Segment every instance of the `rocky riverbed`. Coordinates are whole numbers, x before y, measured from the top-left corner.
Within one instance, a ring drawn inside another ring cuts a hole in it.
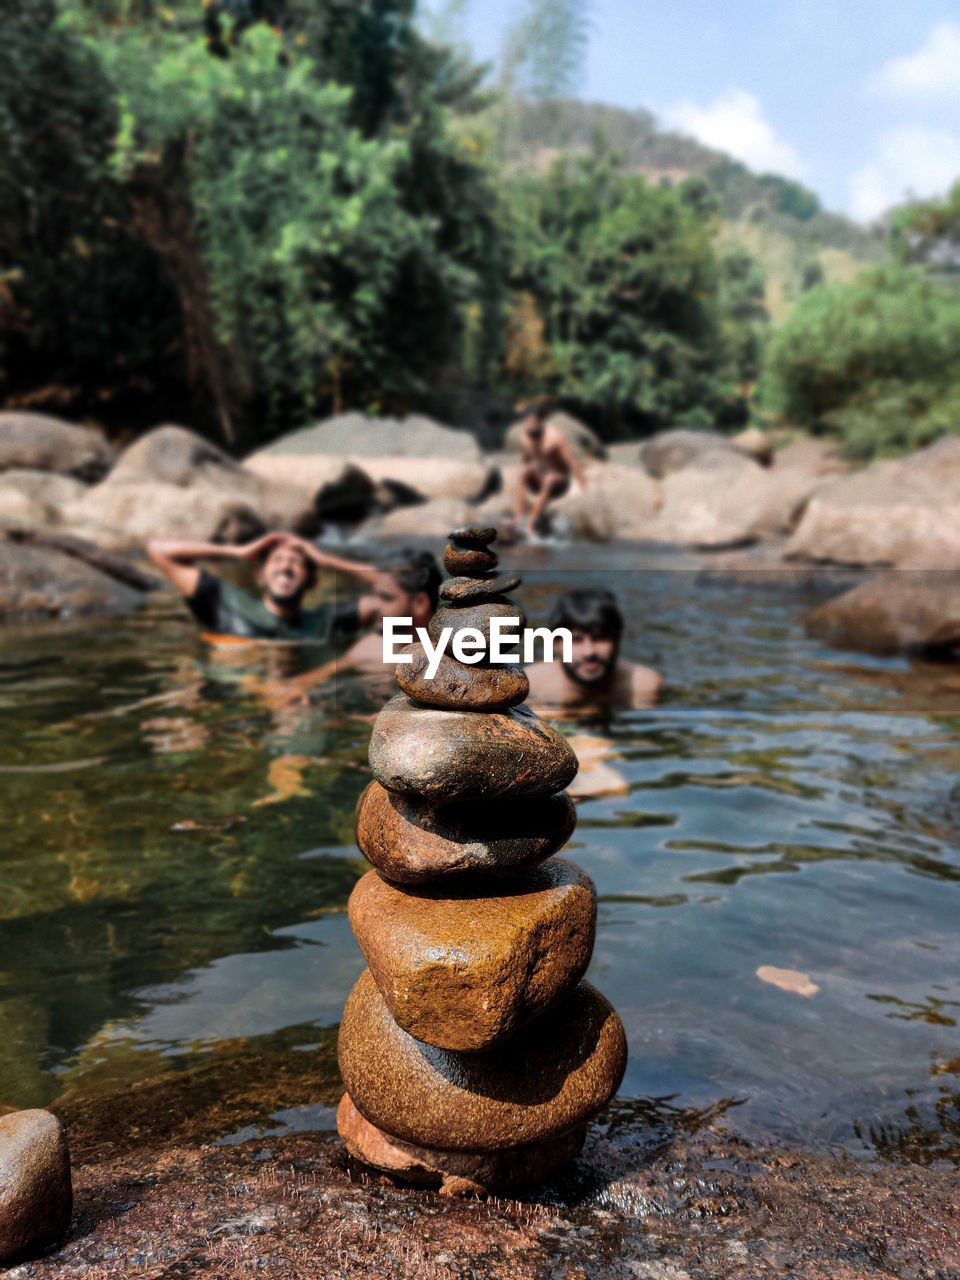
[[[569,1170],[546,1187],[513,1199],[458,1201],[401,1186],[349,1159],[333,1130],[332,1114],[341,1091],[332,1037],[306,1055],[270,1042],[232,1042],[173,1067],[162,1081],[66,1099],[55,1109],[68,1126],[74,1161],[75,1211],[68,1239],[60,1249],[9,1268],[9,1279],[210,1276],[223,1280],[251,1277],[424,1280],[734,1280],[783,1275],[820,1280],[861,1280],[873,1276],[918,1280],[952,1280],[960,1273],[960,1208],[956,1195],[956,1151],[919,1152],[927,1164],[891,1159],[870,1162],[751,1144],[728,1131],[723,1106],[702,1113],[677,1111],[668,1102],[616,1103],[592,1125],[584,1153]],[[307,1105],[322,1119],[314,1131],[271,1131],[270,1114]]]

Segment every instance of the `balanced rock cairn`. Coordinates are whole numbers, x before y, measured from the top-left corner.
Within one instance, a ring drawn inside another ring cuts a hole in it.
[[[427,657],[417,644],[395,671],[402,692],[382,709],[373,731],[369,757],[374,777],[358,804],[357,841],[373,869],[358,882],[349,902],[350,922],[368,964],[346,1002],[339,1038],[340,1069],[347,1088],[338,1113],[339,1132],[351,1154],[370,1165],[450,1194],[493,1193],[541,1180],[580,1151],[589,1119],[616,1093],[626,1063],[624,1028],[610,1004],[582,979],[593,950],[597,902],[592,881],[571,862],[552,856],[568,841],[576,822],[573,801],[563,791],[577,772],[577,759],[565,739],[521,705],[529,690],[526,674],[516,665],[464,665],[447,652],[432,680],[425,677]],[[488,638],[491,617],[526,618],[508,596],[520,580],[495,573],[494,528],[470,528],[453,532],[443,560],[452,577],[440,587],[441,605],[427,629],[434,643],[445,626],[478,628]]]

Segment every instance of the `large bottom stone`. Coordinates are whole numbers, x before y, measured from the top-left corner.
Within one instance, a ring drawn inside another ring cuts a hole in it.
[[[359,881],[350,896],[349,915],[352,929],[394,1020],[414,1037],[435,1047],[471,1052],[489,1049],[513,1036],[523,1026],[563,999],[584,976],[593,950],[597,904],[593,883],[583,871],[564,859],[553,858],[533,870],[490,888],[485,880],[459,890],[423,888],[413,892],[393,886],[372,870]]]
[[[369,784],[357,806],[357,843],[371,864],[388,879],[403,884],[414,884],[475,873],[509,876],[533,866],[560,850],[570,837],[576,825],[576,808],[568,793],[517,801],[503,800],[494,806],[481,802],[441,806],[386,790],[379,782]]]
[[[341,1074],[358,1110],[371,1123],[407,1143],[445,1150],[491,1152],[553,1140],[583,1124],[609,1101],[619,1085],[626,1064],[627,1048],[623,1026],[609,1002],[588,984],[582,983],[566,1000],[524,1028],[506,1044],[482,1053],[465,1053],[439,1049],[416,1040],[395,1023],[368,969],[364,971],[348,998],[341,1024],[339,1046]]]
[[[72,1211],[72,1188],[69,1155],[65,1132],[58,1119],[45,1110],[25,1110],[0,1117],[0,1262],[25,1251],[54,1243],[64,1235],[69,1225]]]
[[[583,1146],[586,1130],[584,1125],[547,1142],[512,1148],[503,1152],[445,1151],[407,1143],[383,1131],[361,1116],[348,1093],[342,1097],[337,1116],[338,1131],[350,1154],[367,1164],[412,1183],[434,1189],[447,1196],[495,1194],[543,1181],[577,1155]]]

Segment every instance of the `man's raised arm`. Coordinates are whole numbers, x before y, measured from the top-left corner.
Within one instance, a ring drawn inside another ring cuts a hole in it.
[[[241,546],[219,544],[204,540],[176,539],[151,539],[146,546],[147,554],[153,562],[183,596],[188,599],[195,594],[200,578],[200,570],[196,563],[202,560],[238,561],[249,562],[255,561],[265,552],[289,536],[281,533],[271,533]]]

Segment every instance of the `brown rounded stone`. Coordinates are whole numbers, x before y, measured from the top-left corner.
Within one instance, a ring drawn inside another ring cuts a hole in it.
[[[481,577],[466,576],[450,578],[444,581],[439,588],[439,595],[442,600],[455,603],[478,602],[505,594],[517,588],[521,583],[520,576],[502,573]]]
[[[500,801],[495,807],[483,802],[441,806],[384,789],[378,782],[371,782],[361,797],[357,809],[357,843],[371,864],[391,880],[404,884],[421,884],[440,878],[466,874],[511,875],[540,863],[563,847],[576,825],[576,807],[567,792],[540,798]]]
[[[495,1047],[564,998],[581,979],[589,963],[595,937],[596,901],[594,885],[587,875],[565,859],[553,858],[536,868],[499,883],[493,893],[486,882],[475,882],[454,894],[449,886],[411,891],[391,884],[372,871],[362,877],[349,897],[349,920],[370,970],[394,1020],[418,1040],[439,1048],[475,1052]]]
[[[542,1181],[576,1156],[582,1148],[587,1128],[582,1126],[547,1142],[514,1147],[503,1153],[443,1151],[404,1142],[372,1124],[362,1116],[347,1093],[343,1095],[336,1115],[340,1136],[351,1155],[367,1164],[412,1183],[435,1189],[448,1196],[494,1194]]]
[[[432,679],[426,676],[428,660],[422,646],[418,644],[406,648],[414,660],[410,663],[397,663],[395,679],[402,690],[415,700],[428,706],[464,710],[500,710],[523,703],[529,692],[529,680],[520,665],[494,666],[480,664],[465,665],[445,652]]]
[[[69,1226],[72,1210],[72,1187],[69,1154],[65,1132],[59,1120],[48,1111],[35,1109],[10,1113],[0,1118],[0,1262],[27,1250],[50,1244],[62,1238]]]
[[[395,1024],[369,970],[364,971],[348,998],[340,1028],[339,1049],[342,1077],[357,1109],[371,1123],[407,1143],[447,1150],[489,1152],[552,1140],[582,1125],[609,1101],[621,1081],[627,1058],[626,1037],[620,1020],[608,1002],[591,985],[582,982],[567,999],[525,1027],[506,1044],[480,1054],[437,1049],[419,1042]]]
[[[518,603],[505,596],[495,596],[482,602],[458,605],[446,604],[437,609],[427,626],[428,634],[434,643],[438,642],[443,629],[449,627],[458,630],[473,628],[481,633],[488,648],[490,644],[490,620],[494,617],[517,619],[517,629],[523,630],[527,621],[525,612]]]
[[[491,572],[497,567],[498,558],[495,553],[480,547],[457,546],[451,543],[446,546],[443,557],[444,566],[449,574],[472,576]]]
[[[451,711],[419,706],[402,693],[390,700],[380,712],[373,728],[369,756],[373,775],[385,788],[443,804],[510,796],[546,796],[565,789],[577,772],[577,758],[567,741],[524,706],[500,712]]]
[[[497,538],[497,529],[492,526],[463,526],[449,532],[449,538],[455,545],[462,546],[484,548]]]

